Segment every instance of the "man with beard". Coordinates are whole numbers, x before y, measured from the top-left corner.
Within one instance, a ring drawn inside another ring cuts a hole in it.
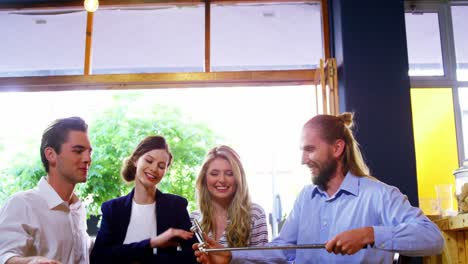
[[[326,250],[318,249],[235,251],[231,253],[227,251],[203,253],[198,250],[198,244],[194,245],[198,262],[207,263],[268,263],[287,263],[291,261],[298,263],[392,263],[394,252],[409,256],[420,256],[440,254],[444,243],[439,229],[425,216],[419,208],[412,207],[405,196],[397,188],[385,184],[370,176],[369,170],[362,157],[360,150],[351,130],[353,122],[353,114],[345,113],[339,116],[323,115],[316,116],[304,124],[302,135],[302,163],[310,168],[314,185],[305,186],[299,195],[279,235],[269,245],[274,246],[324,243]],[[205,236],[207,248],[220,247],[216,242]]]

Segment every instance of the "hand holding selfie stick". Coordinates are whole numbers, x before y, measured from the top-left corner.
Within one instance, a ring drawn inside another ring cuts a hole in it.
[[[214,248],[205,248],[206,244],[203,238],[203,232],[200,225],[196,219],[192,219],[192,226],[190,230],[194,233],[199,243],[198,247],[199,251],[205,253],[221,251],[234,251],[257,250],[268,250],[291,249],[318,249],[325,248],[325,244],[308,244],[296,245],[274,246],[270,246],[248,247],[236,247]]]

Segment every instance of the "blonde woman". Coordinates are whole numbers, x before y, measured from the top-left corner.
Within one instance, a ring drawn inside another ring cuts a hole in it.
[[[221,145],[210,150],[202,166],[196,182],[197,194],[200,211],[193,212],[191,216],[199,221],[204,232],[224,246],[236,247],[253,246],[260,246],[268,243],[268,233],[265,213],[262,207],[257,204],[251,202],[244,170],[238,154],[231,148],[225,145]]]

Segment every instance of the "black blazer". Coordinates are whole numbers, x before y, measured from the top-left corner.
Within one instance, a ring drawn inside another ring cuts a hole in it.
[[[176,248],[158,248],[157,254],[153,256],[153,251],[150,247],[150,239],[145,240],[129,244],[123,244],[130,221],[134,189],[128,195],[105,202],[101,205],[102,215],[101,223],[90,258],[91,263],[180,263],[197,263],[193,252],[192,245],[195,241],[194,239],[186,241],[181,240],[182,251],[177,252]],[[188,203],[186,199],[176,195],[163,193],[158,190],[156,190],[156,199],[157,235],[159,235],[171,227],[190,231],[191,224],[188,212],[186,208]]]

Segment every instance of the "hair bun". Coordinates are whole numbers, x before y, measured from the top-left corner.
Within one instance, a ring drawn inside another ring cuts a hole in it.
[[[122,177],[126,182],[130,182],[134,180],[135,178],[136,169],[130,157],[128,157],[124,159],[122,163],[121,174]]]
[[[123,164],[126,165],[131,164],[133,162],[130,157],[126,157],[125,159],[124,157]]]
[[[344,125],[348,128],[352,128],[354,121],[353,123],[353,119],[354,113],[350,112],[345,112],[339,115],[338,114],[338,118],[343,121]]]

